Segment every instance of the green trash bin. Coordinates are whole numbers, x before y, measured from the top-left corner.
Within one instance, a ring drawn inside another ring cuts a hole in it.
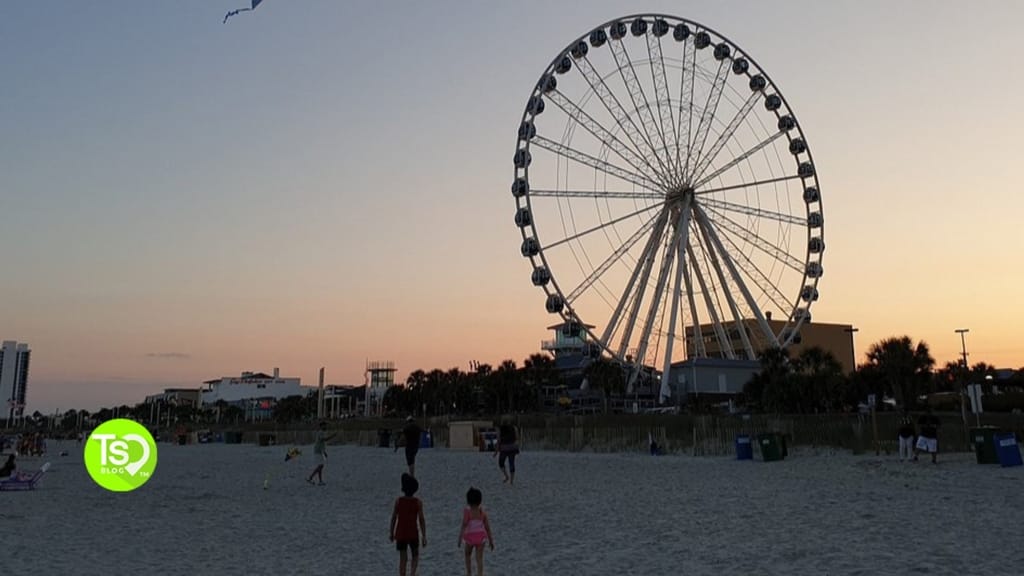
[[[989,426],[970,428],[971,442],[975,450],[976,458],[978,464],[999,464],[998,455],[994,438],[995,435],[1002,431],[997,427]]]
[[[774,433],[763,433],[758,435],[758,444],[760,448],[763,462],[779,461],[783,459],[785,454],[784,449],[783,439],[781,435],[773,432]]]

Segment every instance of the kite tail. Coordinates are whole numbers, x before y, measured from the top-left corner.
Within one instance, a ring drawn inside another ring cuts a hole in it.
[[[253,8],[245,8],[243,9],[238,9],[230,11],[226,14],[222,23],[226,23],[229,18],[242,12],[249,11]]]

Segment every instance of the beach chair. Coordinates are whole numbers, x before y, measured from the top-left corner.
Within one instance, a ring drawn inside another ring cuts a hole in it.
[[[12,479],[0,480],[0,491],[10,491],[33,490],[41,479],[50,468],[50,462],[45,462],[42,467],[29,477],[22,479]]]

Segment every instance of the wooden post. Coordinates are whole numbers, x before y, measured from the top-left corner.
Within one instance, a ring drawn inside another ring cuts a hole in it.
[[[880,445],[878,435],[877,421],[876,414],[876,410],[873,404],[871,408],[871,412],[873,435],[873,439],[875,448],[876,456],[880,456]]]

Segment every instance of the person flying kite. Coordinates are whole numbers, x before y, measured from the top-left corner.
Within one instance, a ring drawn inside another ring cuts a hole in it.
[[[251,7],[239,9],[234,10],[227,13],[224,18],[223,23],[226,23],[229,18],[242,12],[255,10],[256,8],[263,0],[251,0]]]

